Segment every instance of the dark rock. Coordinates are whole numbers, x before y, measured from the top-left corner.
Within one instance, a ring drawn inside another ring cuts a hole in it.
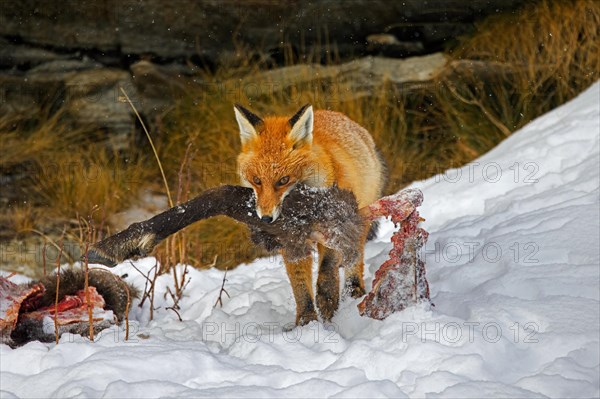
[[[389,34],[375,34],[367,36],[367,49],[369,53],[394,57],[399,57],[399,58],[414,54],[420,54],[424,53],[425,49],[423,42],[418,40],[412,41],[400,41],[395,35]]]
[[[64,60],[55,60],[43,63],[27,71],[29,75],[38,79],[48,79],[52,80],[58,77],[62,78],[72,73],[89,69],[99,69],[104,66],[86,57],[84,57],[80,60],[76,59]]]
[[[68,95],[66,99],[66,108],[69,114],[78,124],[97,127],[107,132],[106,140],[110,142],[112,147],[117,150],[124,150],[128,147],[135,124],[135,116],[130,106],[126,101],[121,91],[123,87],[131,99],[135,100],[138,96],[129,73],[122,70],[107,68],[93,69],[76,73],[68,77],[65,82]]]
[[[3,101],[0,102],[0,112],[7,114],[17,113],[22,114],[32,113],[35,109],[48,109],[51,113],[59,109],[65,110],[65,115],[74,125],[108,133],[105,138],[116,150],[126,149],[135,125],[135,119],[130,106],[124,100],[119,87],[125,87],[130,97],[137,98],[137,92],[128,71],[103,67],[88,59],[82,61],[72,60],[57,60],[42,64],[25,73],[16,74],[0,73],[0,95]]]
[[[420,42],[424,45],[423,53],[438,51],[440,43],[470,30],[473,21],[486,15],[513,10],[525,0],[474,0],[467,3],[456,0],[424,2],[420,0],[393,1],[385,0],[357,0],[346,2],[319,0],[310,2],[249,0],[245,2],[180,0],[172,2],[158,1],[108,0],[92,2],[48,2],[40,0],[5,0],[0,11],[0,35],[22,43],[55,50],[83,51],[94,57],[113,58],[115,54],[121,53],[120,62],[128,65],[139,60],[139,56],[150,55],[159,63],[193,58],[199,63],[215,64],[222,60],[248,56],[248,52],[275,53],[284,48],[303,56],[317,53],[318,57],[326,57],[334,44],[342,57],[365,53],[367,49],[367,36],[379,33],[394,34],[401,42]]]
[[[57,60],[63,58],[63,56],[48,50],[25,45],[16,45],[7,40],[0,38],[0,69],[15,69],[26,70],[42,63]]]
[[[185,97],[187,92],[186,86],[186,82],[182,79],[182,75],[186,75],[186,71],[181,68],[171,68],[154,64],[148,61],[141,61],[131,65],[130,69],[133,83],[138,94],[138,102],[141,106],[143,112],[150,117],[151,121],[156,116],[162,113],[176,101]]]
[[[226,93],[242,92],[250,98],[255,98],[264,95],[270,95],[274,92],[284,92],[296,89],[313,83],[317,77],[322,82],[328,83],[335,99],[342,100],[371,95],[374,88],[380,87],[385,81],[397,86],[430,81],[441,73],[450,61],[442,52],[430,55],[400,59],[380,57],[364,57],[343,64],[326,66],[315,64],[304,64],[274,69],[255,74],[248,78],[234,79],[223,82],[221,90]]]

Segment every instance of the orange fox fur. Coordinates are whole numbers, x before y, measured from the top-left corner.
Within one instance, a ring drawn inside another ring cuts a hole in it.
[[[385,180],[385,168],[369,132],[346,116],[337,112],[321,110],[313,112],[311,105],[303,106],[292,118],[279,116],[261,118],[237,104],[234,109],[240,130],[242,149],[238,157],[238,167],[242,184],[255,189],[258,216],[267,222],[276,220],[280,213],[281,202],[297,182],[316,187],[326,187],[335,185],[353,192],[360,208],[372,203],[381,196]],[[317,281],[316,307],[325,321],[329,321],[337,309],[339,301],[339,277],[340,255],[329,249],[317,244],[319,255],[319,271]],[[283,257],[296,302],[296,325],[302,325],[317,319],[312,284],[312,259],[309,253],[303,260],[291,262],[284,250]],[[366,225],[359,246],[360,252],[359,260],[353,265],[345,265],[345,293],[357,297],[364,295],[363,260],[364,245],[370,226]]]

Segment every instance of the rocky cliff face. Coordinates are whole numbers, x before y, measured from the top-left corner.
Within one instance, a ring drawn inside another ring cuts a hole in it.
[[[160,61],[181,61],[189,58],[215,63],[224,58],[235,57],[236,51],[243,47],[264,54],[276,55],[284,47],[289,47],[299,56],[321,46],[324,53],[328,44],[336,44],[341,55],[362,54],[374,47],[407,48],[406,53],[427,53],[439,50],[442,43],[469,30],[473,21],[486,15],[513,9],[524,0],[453,0],[437,1],[407,0],[403,1],[371,0],[336,1],[330,0],[302,1],[298,0],[286,1],[255,0],[241,1],[202,0],[147,1],[129,0],[78,1],[50,2],[39,0],[3,1],[0,29],[0,35],[16,44],[30,45],[38,54],[19,55],[25,63],[50,56],[42,50],[64,53],[79,51],[93,56],[97,61],[110,66],[127,66],[146,54]],[[15,65],[20,61],[14,58],[10,61]]]
[[[134,124],[133,116],[127,107],[119,106],[122,98],[118,87],[125,87],[131,97],[137,99],[148,120],[186,90],[177,77],[193,75],[196,68],[235,63],[254,56],[272,69],[290,61],[319,63],[331,59],[334,51],[341,61],[368,55],[381,55],[399,58],[436,52],[448,41],[470,30],[474,21],[486,15],[513,10],[525,0],[424,1],[419,0],[285,1],[255,0],[244,1],[192,0],[160,1],[117,0],[48,2],[40,0],[8,0],[1,3],[0,16],[0,112],[23,112],[34,106],[57,108],[68,103],[73,119],[81,123],[96,125],[110,133],[127,134]]]

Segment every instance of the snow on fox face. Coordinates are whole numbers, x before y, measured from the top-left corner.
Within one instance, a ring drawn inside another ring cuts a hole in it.
[[[238,169],[242,184],[247,187],[253,188],[256,196],[256,211],[259,218],[268,223],[275,221],[281,215],[281,205],[285,197],[298,182],[319,186],[318,175],[310,165],[314,164],[311,151],[313,134],[313,111],[310,105],[303,106],[292,118],[280,117],[268,117],[263,119],[241,106],[236,104],[234,110],[239,127],[242,146],[242,150],[238,157]]]

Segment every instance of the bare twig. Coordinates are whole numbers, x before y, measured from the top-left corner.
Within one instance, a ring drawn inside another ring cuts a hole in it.
[[[155,270],[150,288],[150,320],[153,320],[154,305],[155,293],[156,281],[159,274],[158,271],[158,264],[155,264],[154,269],[155,267]]]
[[[154,302],[154,296],[155,286],[156,280],[158,276],[158,260],[155,264],[148,272],[148,274],[144,274],[140,269],[136,267],[134,263],[130,261],[130,265],[139,273],[146,279],[144,290],[142,297],[140,301],[139,307],[143,307],[144,302],[145,303],[146,299],[150,299],[150,320],[154,319],[153,318]],[[154,273],[152,279],[149,276],[154,269]]]
[[[173,301],[172,310],[179,310],[179,302],[183,296],[184,290],[189,280],[187,279],[188,271],[188,267],[186,263],[186,237],[179,233],[168,239],[165,244],[164,262],[162,262],[165,271],[170,269],[173,280],[174,288],[167,287],[167,291],[164,296],[170,295]],[[180,204],[187,199],[187,190],[189,182],[189,174],[184,173],[189,169],[190,152],[193,144],[189,143],[187,147],[178,172],[178,181],[176,203]],[[181,274],[178,273],[177,264],[184,265]]]
[[[187,278],[189,279],[185,280],[182,286],[182,293],[185,289],[189,284],[191,280],[191,278]],[[187,265],[185,265],[184,272],[184,276],[188,274],[187,267]]]
[[[174,294],[170,288],[171,287],[167,287],[165,294],[165,300],[168,293],[168,295],[170,295],[173,301],[173,303],[172,308],[176,309],[180,309],[178,305],[178,302],[180,298],[175,294]]]
[[[125,338],[126,342],[129,338],[129,313],[131,301],[131,296],[130,291],[128,286],[125,282],[124,284],[127,294],[127,302],[125,312],[126,333]]]
[[[100,227],[94,231],[95,235],[94,236],[93,242],[96,242],[103,238],[103,233],[106,220],[106,207],[105,205],[102,209],[102,216],[100,222]]]
[[[150,144],[158,164],[162,177],[165,188],[169,202],[169,206],[172,207],[174,206],[170,191],[166,177],[159,156],[149,132],[144,123],[136,108],[128,96],[124,89],[121,86],[120,89],[129,104],[133,110],[141,125],[145,133]]]
[[[42,250],[43,276],[45,277],[47,276],[46,263],[46,252],[47,242],[48,241],[44,240],[43,250]]]
[[[147,288],[149,283],[151,284],[152,282],[152,280],[138,268],[135,265],[132,261],[129,261],[130,265],[141,275],[146,279],[144,290],[144,294],[145,293],[147,292]],[[143,296],[142,301],[142,303],[139,305],[143,305],[143,301],[145,299]],[[147,273],[149,274],[152,269]]]
[[[89,287],[89,267],[87,259],[89,248],[89,242],[86,242],[85,253],[85,266],[84,277],[85,275],[84,283],[84,287],[86,300],[86,304],[88,313],[89,333],[89,338],[92,343],[94,339],[93,320],[93,312],[92,308]]]
[[[93,307],[91,301],[91,297],[89,287],[89,267],[88,260],[89,246],[91,241],[94,228],[92,216],[93,214],[98,208],[95,206],[92,211],[88,218],[89,219],[88,228],[88,233],[85,248],[85,294],[88,313],[89,331],[89,337],[90,341],[94,342],[94,332],[93,311]]]
[[[183,187],[187,188],[186,184],[183,180],[184,175],[184,171],[188,165],[189,159],[189,153],[193,144],[191,142],[187,147],[184,156],[184,158],[180,166],[178,174],[178,186],[177,199],[177,203],[180,203],[186,200],[187,194],[182,191],[185,191]]]
[[[176,309],[175,307],[166,307],[165,309],[171,310],[175,312],[177,315],[180,322],[184,321],[183,320],[181,317],[181,316],[177,309],[180,309],[178,308]]]
[[[226,269],[224,274],[221,288],[217,300],[214,305],[213,308],[217,308],[216,307],[218,303],[222,309],[223,304],[222,299],[222,294],[224,293],[226,294],[228,298],[232,298],[230,296],[224,287],[225,283],[227,280],[226,278],[228,269]]]
[[[57,262],[56,285],[55,305],[54,320],[54,325],[56,345],[59,343],[58,318],[58,305],[59,299],[60,277],[60,262],[62,255],[63,250],[64,234],[64,229],[59,246],[59,254],[57,258]]]

